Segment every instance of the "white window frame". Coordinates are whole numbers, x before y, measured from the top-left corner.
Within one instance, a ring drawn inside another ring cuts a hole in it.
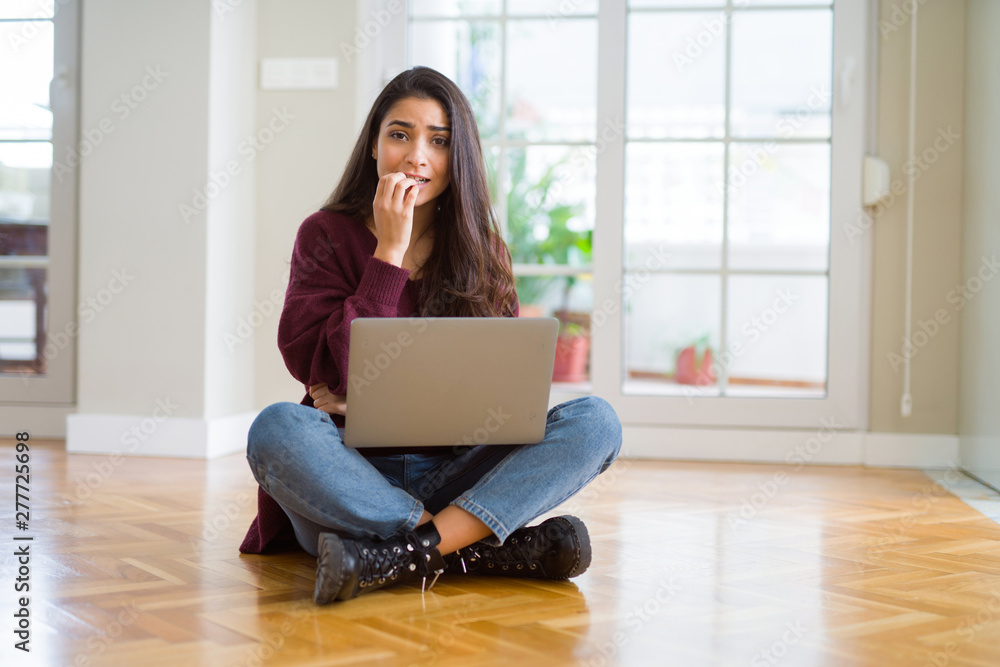
[[[75,384],[77,325],[76,257],[78,170],[74,169],[65,179],[52,178],[47,259],[34,262],[47,268],[47,340],[56,353],[49,356],[45,375],[11,374],[0,376],[0,416],[6,432],[35,429],[38,435],[58,436],[65,433],[65,416],[75,404]],[[80,3],[57,3],[54,19],[54,42],[53,79],[50,85],[50,102],[53,115],[53,165],[60,161],[78,143],[80,23]]]

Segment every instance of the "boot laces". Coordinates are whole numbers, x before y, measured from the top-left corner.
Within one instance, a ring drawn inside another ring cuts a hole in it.
[[[362,549],[362,567],[359,576],[359,586],[363,588],[396,580],[405,572],[416,572],[423,577],[422,591],[431,570],[430,564],[432,547],[424,543],[414,534],[410,532],[405,535],[403,544],[396,543],[383,546],[369,545]],[[431,586],[432,588],[442,570],[437,570]]]
[[[395,580],[404,570],[409,553],[397,545],[383,547],[369,546],[362,548],[362,567],[359,576],[359,587],[367,587],[377,584],[382,585],[387,581]]]
[[[517,570],[536,570],[541,565],[533,553],[529,544],[531,535],[522,537],[510,537],[504,545],[496,546],[481,542],[474,545],[469,560],[482,559],[488,568],[497,567],[504,571]]]

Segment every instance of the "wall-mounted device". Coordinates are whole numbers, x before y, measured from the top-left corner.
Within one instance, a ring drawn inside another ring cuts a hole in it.
[[[889,166],[881,159],[873,156],[865,155],[863,163],[863,206],[874,206],[882,199],[888,196],[890,192],[890,175]]]

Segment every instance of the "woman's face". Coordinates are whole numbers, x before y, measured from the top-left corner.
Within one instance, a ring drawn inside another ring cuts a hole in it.
[[[441,104],[432,99],[404,98],[391,107],[382,122],[377,140],[373,150],[377,156],[377,171],[379,178],[394,171],[429,180],[421,185],[415,207],[430,203],[446,190],[450,183],[450,148],[451,134],[448,119]]]

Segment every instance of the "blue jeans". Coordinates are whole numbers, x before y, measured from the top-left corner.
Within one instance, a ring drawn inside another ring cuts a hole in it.
[[[414,530],[425,509],[433,515],[453,504],[479,518],[494,534],[496,544],[502,543],[511,532],[570,498],[614,462],[622,445],[621,424],[612,407],[605,400],[591,396],[564,402],[548,411],[544,441],[534,445],[487,445],[467,447],[441,447],[441,453],[366,457],[343,444],[343,431],[334,424],[329,414],[315,408],[288,402],[271,404],[258,415],[249,432],[247,458],[257,482],[283,509],[292,522],[299,545],[314,556],[320,532],[336,532],[350,536],[385,539],[401,531]]]

